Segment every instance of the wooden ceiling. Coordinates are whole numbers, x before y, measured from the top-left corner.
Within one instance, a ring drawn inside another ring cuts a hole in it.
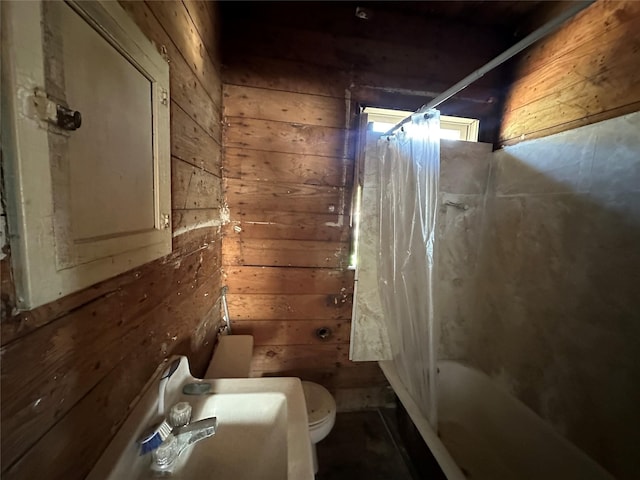
[[[426,2],[370,1],[361,2],[347,1],[320,2],[224,1],[220,4],[222,32],[222,55],[225,72],[246,71],[257,58],[262,66],[268,58],[283,61],[269,70],[272,85],[282,85],[285,77],[289,84],[298,81],[306,85],[316,80],[313,74],[306,75],[317,70],[320,77],[340,85],[340,92],[347,88],[360,104],[407,110],[414,110],[504,51],[573,2],[539,1],[433,1]],[[481,118],[485,129],[484,141],[493,141],[497,134],[502,98],[511,85],[516,57],[483,76],[461,94],[447,101],[442,107],[445,114]],[[366,20],[355,15],[358,7],[367,9]]]
[[[224,1],[220,3],[224,19],[238,22],[245,18],[306,29],[321,30],[331,33],[344,34],[351,30],[358,35],[369,27],[378,31],[381,25],[399,30],[403,29],[403,22],[410,28],[418,23],[443,27],[454,26],[458,27],[466,25],[485,28],[502,37],[507,46],[529,33],[553,15],[574,2],[567,0],[558,1],[548,0],[484,1],[450,0],[448,1],[365,1],[361,2],[347,1],[334,2],[304,1]],[[368,20],[355,17],[357,7],[365,8],[370,14]]]
[[[559,2],[534,0],[524,1],[461,1],[452,0],[448,1],[399,1],[361,2],[357,4],[370,9],[374,12],[393,12],[439,20],[445,20],[457,23],[481,26],[496,27],[509,33],[517,34],[522,25],[528,25],[532,17],[537,16]]]

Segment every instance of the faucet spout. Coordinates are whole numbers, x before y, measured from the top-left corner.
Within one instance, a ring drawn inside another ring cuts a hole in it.
[[[170,366],[164,371],[161,377],[159,384],[158,407],[158,412],[159,416],[164,416],[165,400],[165,395],[167,384],[170,378],[175,372],[180,364],[181,359],[179,358],[174,360]]]
[[[191,445],[201,440],[212,436],[215,434],[217,426],[217,417],[212,417],[193,422],[183,426],[174,428],[173,433],[179,441],[184,441],[186,445]]]
[[[169,473],[173,471],[182,452],[189,446],[214,435],[217,427],[217,417],[210,417],[190,423],[184,426],[178,427],[174,427],[170,435],[152,454],[154,461],[151,466],[153,471]]]

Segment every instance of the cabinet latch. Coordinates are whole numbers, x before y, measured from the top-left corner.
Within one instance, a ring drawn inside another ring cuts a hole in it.
[[[38,117],[42,120],[66,130],[71,131],[77,130],[82,124],[82,117],[80,112],[69,108],[65,106],[52,101],[43,90],[36,88],[32,100]]]

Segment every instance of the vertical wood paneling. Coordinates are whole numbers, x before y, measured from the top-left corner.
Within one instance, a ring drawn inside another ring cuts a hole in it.
[[[14,312],[15,296],[10,273],[10,255],[0,260],[2,276],[1,367],[2,422],[1,429],[2,477],[10,479],[39,478],[84,478],[127,414],[136,396],[162,359],[173,354],[188,354],[194,374],[202,373],[208,364],[217,324],[220,320],[219,297],[221,285],[221,230],[219,226],[222,195],[220,172],[221,156],[221,91],[219,57],[214,29],[205,28],[215,16],[213,6],[186,8],[182,2],[155,3],[123,2],[123,7],[151,40],[166,48],[170,60],[173,221],[173,252],[168,256],[29,312]],[[207,39],[201,39],[199,28],[207,32]]]

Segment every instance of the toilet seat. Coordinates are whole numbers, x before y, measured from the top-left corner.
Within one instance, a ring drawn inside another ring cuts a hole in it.
[[[314,473],[318,473],[318,462],[316,444],[324,439],[331,431],[334,425],[336,417],[336,405],[335,400],[329,391],[320,385],[312,382],[302,381],[302,385],[307,408],[309,431],[309,435],[312,449]]]
[[[308,419],[308,424],[310,428],[318,427],[334,418],[335,420],[336,404],[332,394],[322,386],[312,382],[303,381],[302,384],[307,407]]]

